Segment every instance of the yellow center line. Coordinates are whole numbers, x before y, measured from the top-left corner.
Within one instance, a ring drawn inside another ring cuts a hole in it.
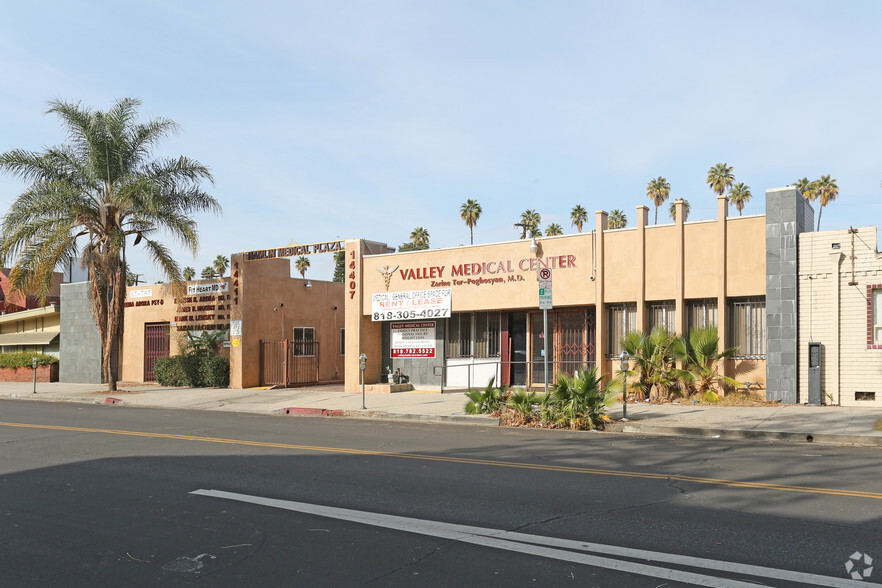
[[[353,455],[388,457],[463,464],[595,475],[667,480],[732,487],[864,498],[882,500],[882,493],[803,486],[798,486],[697,477],[678,474],[662,474],[579,467],[511,462],[459,457],[450,457],[378,451],[245,440],[161,433],[48,425],[4,422],[0,422],[0,426],[7,427],[106,434],[126,436],[203,442],[258,447],[287,449]]]

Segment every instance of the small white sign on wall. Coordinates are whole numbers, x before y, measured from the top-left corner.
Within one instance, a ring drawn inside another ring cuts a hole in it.
[[[426,322],[413,322],[391,323],[391,357],[396,358],[434,358],[436,347],[435,332],[436,322],[431,320]]]

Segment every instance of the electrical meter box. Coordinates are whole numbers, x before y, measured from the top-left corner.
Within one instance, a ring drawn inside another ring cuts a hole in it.
[[[808,345],[808,378],[809,382],[808,397],[808,405],[820,405],[822,396],[821,391],[821,344],[818,342],[810,342]]]

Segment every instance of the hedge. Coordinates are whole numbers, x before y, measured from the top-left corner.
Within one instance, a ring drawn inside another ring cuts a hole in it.
[[[32,358],[37,357],[39,366],[56,364],[60,361],[57,357],[33,352],[15,352],[13,353],[0,353],[0,368],[19,368],[23,367],[32,368]]]
[[[154,360],[153,370],[157,383],[164,386],[203,387],[229,387],[229,361],[221,356],[211,355],[198,356],[194,355],[179,355],[177,356],[161,357]]]

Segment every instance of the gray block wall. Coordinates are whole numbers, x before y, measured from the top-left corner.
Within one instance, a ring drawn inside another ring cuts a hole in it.
[[[766,191],[766,400],[794,404],[798,403],[798,291],[798,233],[813,231],[814,210],[795,187],[786,187]]]
[[[60,382],[98,384],[102,383],[101,370],[101,352],[100,337],[89,307],[88,282],[80,282],[71,284],[62,284],[60,291],[60,329],[59,378]]]
[[[444,365],[444,354],[445,348],[444,343],[447,320],[437,320],[435,331],[435,358],[391,358],[391,330],[388,321],[383,326],[383,354],[382,373],[387,374],[387,366],[391,368],[393,372],[400,368],[403,373],[409,376],[409,382],[415,386],[425,386],[440,387],[443,379],[435,374],[435,367]]]

